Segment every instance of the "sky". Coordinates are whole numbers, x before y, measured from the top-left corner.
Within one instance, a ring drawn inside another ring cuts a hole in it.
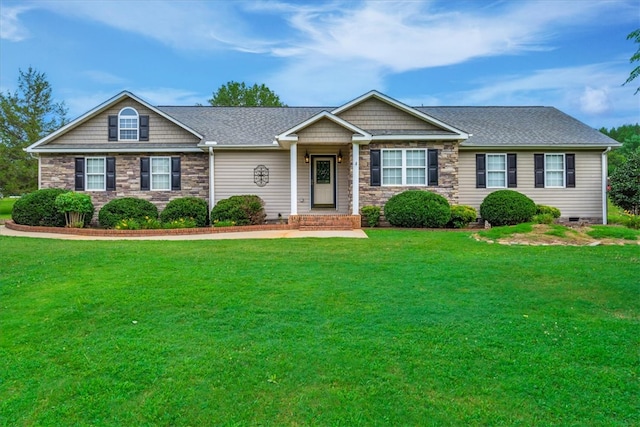
[[[230,81],[265,84],[289,106],[339,106],[373,89],[412,106],[505,106],[518,105],[553,106],[595,128],[612,127],[640,122],[640,92],[634,95],[640,81],[622,85],[636,65],[629,61],[640,45],[625,37],[640,26],[640,0],[552,0],[272,1],[38,0],[0,0],[0,91],[5,93],[17,90],[19,70],[33,68],[46,74],[56,101],[65,101],[69,120],[81,115],[126,89],[154,105],[206,105],[215,90]]]

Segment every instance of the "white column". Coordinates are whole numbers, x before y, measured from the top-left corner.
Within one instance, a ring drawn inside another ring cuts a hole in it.
[[[209,211],[214,207],[215,199],[215,193],[214,170],[214,154],[213,147],[209,147]]]
[[[291,143],[290,150],[290,170],[291,210],[290,215],[297,215],[297,143]]]
[[[359,145],[355,143],[352,143],[352,215],[359,215]]]

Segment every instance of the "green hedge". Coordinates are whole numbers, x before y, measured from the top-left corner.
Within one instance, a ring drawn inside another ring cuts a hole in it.
[[[393,196],[388,200],[384,207],[384,216],[391,225],[399,227],[422,228],[422,227],[433,228],[440,228],[446,226],[450,219],[451,215],[451,210],[448,201],[442,196],[433,192],[418,190],[408,190]]]
[[[12,212],[12,220],[17,224],[33,226],[64,227],[66,223],[65,215],[56,208],[55,203],[56,197],[61,194],[68,192],[68,190],[62,189],[51,188],[49,189],[41,189],[23,196],[15,202]]]
[[[211,223],[215,225],[217,222],[228,221],[235,222],[236,225],[257,225],[265,223],[266,214],[264,210],[264,203],[261,198],[255,195],[237,195],[226,199],[220,200],[214,207],[211,212]]]
[[[205,200],[195,197],[184,197],[171,200],[160,214],[160,218],[163,223],[170,223],[184,219],[193,219],[195,222],[197,227],[205,227],[208,223],[208,205]]]
[[[133,219],[139,222],[145,222],[147,217],[150,219],[158,219],[158,209],[154,204],[146,200],[130,197],[111,200],[100,209],[98,217],[99,225],[104,228],[114,228],[120,221]]]
[[[536,204],[529,198],[523,194],[512,190],[498,190],[487,195],[480,206],[480,214],[483,219],[487,221],[493,226],[514,225],[531,221],[536,212]]]
[[[451,218],[447,225],[448,227],[453,228],[462,228],[466,227],[470,223],[477,219],[477,213],[476,209],[470,206],[464,205],[451,205]]]

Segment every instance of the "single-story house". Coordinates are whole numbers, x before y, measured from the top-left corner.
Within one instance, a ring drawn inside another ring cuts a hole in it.
[[[172,198],[194,196],[207,200],[210,207],[232,195],[255,194],[264,200],[268,220],[288,220],[299,225],[305,221],[328,225],[332,219],[360,224],[359,210],[368,204],[382,207],[391,196],[408,189],[422,189],[440,193],[453,204],[470,205],[477,209],[487,194],[498,189],[513,189],[529,196],[537,203],[559,207],[564,221],[606,223],[606,188],[607,152],[621,144],[553,107],[411,107],[374,90],[338,107],[254,107],[154,106],[125,90],[25,149],[39,158],[39,188],[66,188],[90,194],[97,209],[114,198],[130,196],[151,200],[161,210]]]

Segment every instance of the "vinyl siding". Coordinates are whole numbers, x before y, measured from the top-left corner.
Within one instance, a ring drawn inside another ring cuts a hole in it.
[[[127,107],[132,107],[136,109],[139,115],[149,115],[149,143],[182,143],[192,146],[198,143],[199,139],[190,133],[168,120],[129,98],[113,106],[84,123],[52,141],[46,145],[53,146],[60,144],[69,144],[88,145],[96,143],[101,143],[103,144],[108,142],[108,115],[118,115],[122,108]]]
[[[268,220],[277,220],[280,212],[285,220],[290,212],[290,206],[289,151],[216,151],[214,168],[215,202],[236,195],[243,195],[248,194],[257,195],[263,199]],[[259,187],[254,181],[254,169],[259,165],[265,165],[269,170],[269,183],[263,187]]]
[[[541,150],[531,151],[517,151],[509,150],[517,153],[517,188],[509,188],[526,195],[537,204],[549,205],[560,209],[562,217],[602,218],[602,197],[601,178],[602,174],[601,151],[545,151]],[[575,153],[576,167],[576,188],[534,188],[534,153],[554,153],[552,152]],[[459,156],[459,203],[472,206],[478,210],[484,198],[488,194],[498,189],[476,188],[475,154],[487,151],[460,151]]]
[[[328,119],[323,119],[298,132],[298,140],[299,144],[307,144],[311,143],[316,144],[347,143],[351,143],[352,141],[353,132],[350,131]]]
[[[343,146],[299,146],[297,151],[298,155],[297,162],[297,173],[298,179],[297,183],[298,197],[297,209],[299,214],[328,213],[349,214],[351,212],[349,194],[349,166],[351,162],[349,155],[349,149]],[[311,163],[304,163],[304,155],[307,151],[310,156],[327,154],[336,156],[341,149],[344,157],[341,165],[336,162],[337,182],[337,188],[336,209],[311,209]]]
[[[384,102],[377,99],[368,99],[339,114],[339,117],[365,130],[431,130],[438,129],[438,128],[422,120]]]

